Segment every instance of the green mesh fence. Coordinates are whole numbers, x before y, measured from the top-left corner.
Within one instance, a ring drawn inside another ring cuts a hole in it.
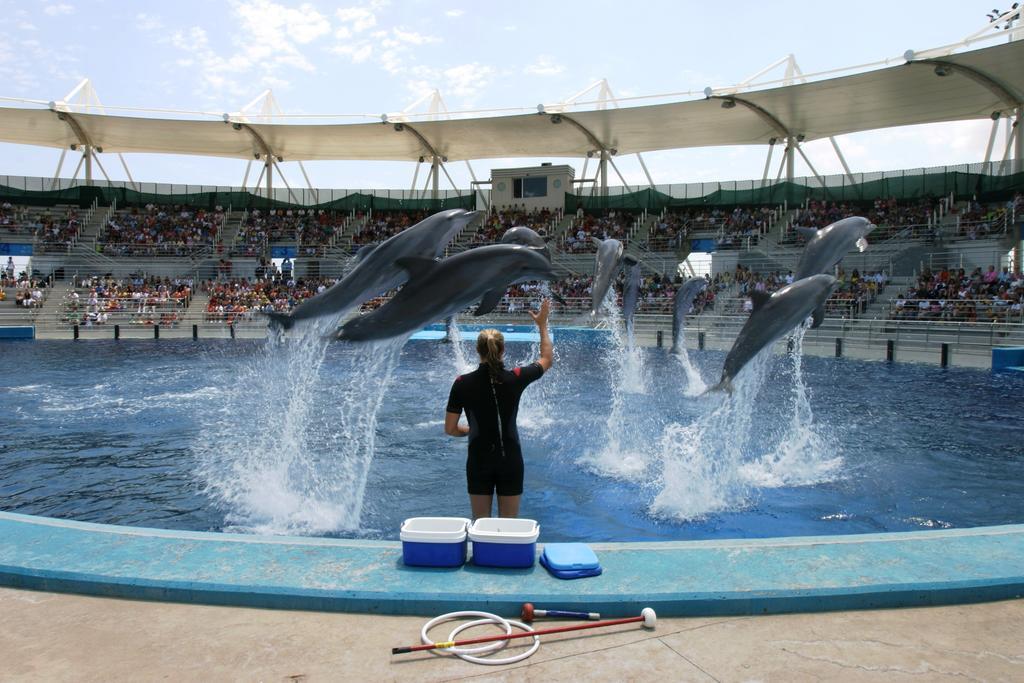
[[[997,175],[951,171],[952,172],[905,175],[877,179],[854,184],[836,184],[825,187],[785,181],[744,189],[717,189],[697,197],[679,198],[651,189],[608,196],[566,195],[565,211],[572,211],[581,206],[586,210],[614,209],[659,210],[666,207],[758,205],[772,205],[787,202],[795,206],[807,200],[846,202],[870,201],[883,198],[903,200],[954,195],[957,200],[976,198],[980,201],[1003,201],[1011,198],[1015,192],[1024,191],[1024,173]]]
[[[275,208],[376,211],[400,210],[422,210],[437,211],[455,208],[474,209],[476,202],[475,194],[468,194],[436,199],[408,199],[353,193],[337,199],[317,204],[302,204],[271,200],[248,192],[236,191],[221,191],[172,194],[139,192],[128,188],[118,187],[77,186],[56,190],[26,190],[0,185],[0,200],[18,204],[27,204],[39,206],[52,206],[58,204],[74,204],[87,209],[96,199],[100,205],[109,206],[115,199],[118,206],[151,204],[160,205],[180,205],[210,209],[219,206],[239,209],[262,209]]]
[[[762,185],[756,181],[697,184],[698,192],[694,193],[683,186],[659,186],[669,191],[652,188],[629,192],[616,191],[606,196],[565,194],[565,210],[570,213],[581,207],[587,210],[616,209],[639,210],[660,210],[667,207],[800,204],[807,200],[855,202],[894,197],[899,200],[953,195],[957,200],[1001,201],[1011,198],[1015,192],[1024,191],[1024,173],[1003,175],[948,169],[940,172],[899,173],[851,184],[845,176],[830,176],[825,187],[814,178],[805,178],[800,182],[773,182]],[[26,189],[0,184],[0,200],[33,205],[76,204],[84,208],[95,201],[105,206],[116,200],[118,205],[182,205],[210,209],[219,205],[236,209],[301,208],[368,211],[410,210],[433,211],[455,208],[474,209],[477,195],[473,192],[436,199],[412,199],[378,193],[353,192],[337,197],[342,191],[323,190],[317,195],[307,190],[297,195],[305,201],[291,202],[272,200],[244,191],[225,188],[207,191],[173,193],[141,192],[125,187],[79,185],[57,190]],[[333,196],[332,200],[319,202],[310,199],[325,194]]]

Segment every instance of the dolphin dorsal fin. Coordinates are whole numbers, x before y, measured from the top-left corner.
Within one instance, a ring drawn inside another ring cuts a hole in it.
[[[811,227],[795,227],[796,231],[808,239],[814,238],[818,233],[818,229]]]
[[[362,261],[379,245],[375,244],[366,244],[359,249],[354,256],[356,264]]]
[[[394,263],[409,273],[410,279],[427,274],[435,268],[437,264],[435,260],[427,258],[407,256],[396,259]]]
[[[771,297],[771,295],[765,292],[759,291],[755,291],[751,293],[752,311],[755,312],[765,305]]]

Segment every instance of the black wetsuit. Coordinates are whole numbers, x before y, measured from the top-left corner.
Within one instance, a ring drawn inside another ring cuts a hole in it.
[[[452,386],[446,412],[459,414],[465,409],[470,428],[466,470],[469,495],[491,495],[496,491],[499,496],[521,495],[523,488],[523,461],[516,423],[520,398],[525,387],[541,377],[544,371],[538,362],[502,371],[499,382],[492,384],[487,366],[483,363],[473,372],[457,377]],[[500,429],[498,417],[500,411]]]

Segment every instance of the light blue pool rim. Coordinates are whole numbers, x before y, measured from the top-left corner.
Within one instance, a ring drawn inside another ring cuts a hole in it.
[[[455,569],[404,567],[400,542],[191,532],[97,524],[0,512],[0,586],[134,599],[235,606],[390,614],[435,615],[447,611],[473,609],[515,616],[524,602],[560,609],[598,611],[607,616],[635,616],[648,605],[664,616],[737,615],[939,605],[1018,598],[1024,595],[1024,525],[857,535],[754,539],[591,544],[604,570],[602,576],[569,581],[553,578],[539,565],[526,569],[490,569],[468,565]]]

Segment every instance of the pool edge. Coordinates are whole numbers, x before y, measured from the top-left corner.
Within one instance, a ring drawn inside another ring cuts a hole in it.
[[[649,605],[665,616],[722,616],[944,605],[1018,598],[1024,594],[1024,525],[839,536],[593,544],[606,568],[604,577],[559,582],[537,567],[527,571],[482,570],[471,565],[459,570],[414,570],[401,566],[399,542],[231,534],[124,527],[0,512],[0,586],[131,599],[231,606],[425,616],[458,609],[483,609],[514,615],[527,600],[553,608],[584,608],[611,616],[630,616]]]

